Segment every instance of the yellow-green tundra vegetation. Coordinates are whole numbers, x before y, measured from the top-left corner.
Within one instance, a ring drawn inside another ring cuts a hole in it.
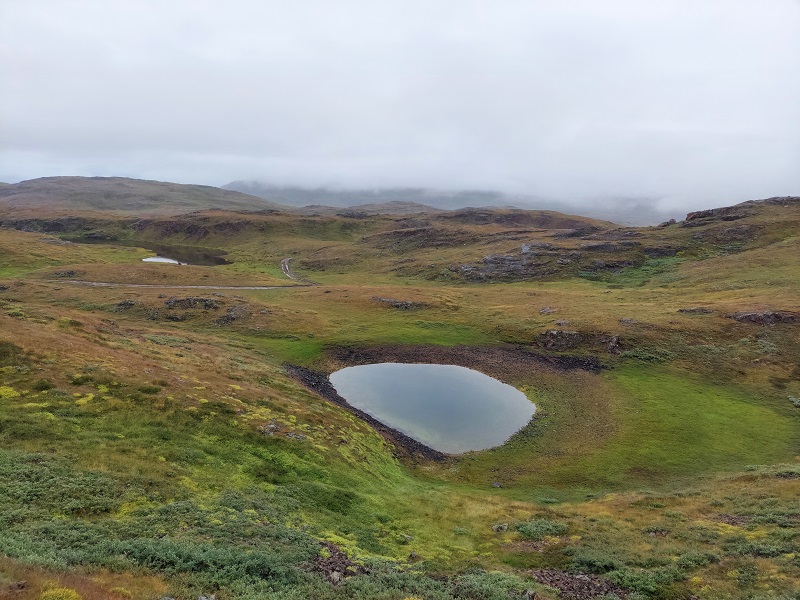
[[[361,214],[326,215],[213,211],[150,217],[83,211],[53,213],[4,209],[0,221],[0,598],[268,598],[487,599],[514,598],[800,598],[800,198],[744,204],[690,215],[686,221],[657,227],[622,228],[609,223],[545,212],[470,210],[398,216]],[[449,363],[472,367],[520,388],[539,407],[534,419],[502,447],[433,461],[402,447],[290,375],[291,364],[325,375],[342,366],[386,360]],[[142,263],[158,244],[225,251],[226,264],[210,266]]]

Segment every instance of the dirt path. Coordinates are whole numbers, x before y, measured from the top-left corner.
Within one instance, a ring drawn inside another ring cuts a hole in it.
[[[163,289],[192,289],[215,290],[268,290],[301,287],[308,287],[318,285],[318,283],[299,277],[293,272],[289,264],[292,258],[283,258],[280,262],[281,271],[289,278],[299,283],[292,285],[258,286],[205,285],[172,285],[150,284],[119,283],[109,282],[97,282],[77,280],[49,280],[49,283],[60,283],[93,287],[115,287],[138,288]]]
[[[302,284],[278,286],[235,286],[213,285],[170,285],[148,284],[121,283],[103,282],[96,282],[76,280],[49,280],[49,283],[58,283],[89,286],[90,287],[116,287],[139,288],[164,289],[193,289],[216,290],[267,290],[302,287],[308,287],[312,284]]]
[[[296,275],[289,264],[292,259],[291,257],[287,257],[280,260],[280,268],[284,275],[293,280],[297,281],[302,282],[307,285],[319,285],[319,283],[310,280],[301,276]]]
[[[293,272],[289,264],[292,258],[284,258],[280,260],[280,267],[282,272],[289,278],[295,280],[299,279],[297,277]]]

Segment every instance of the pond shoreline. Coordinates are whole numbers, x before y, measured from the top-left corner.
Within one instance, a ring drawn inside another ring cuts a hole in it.
[[[521,346],[478,347],[468,346],[443,347],[438,346],[375,346],[355,348],[351,347],[332,348],[328,352],[328,362],[325,366],[327,373],[292,364],[284,365],[290,375],[312,391],[358,417],[372,426],[388,441],[395,445],[397,458],[424,459],[440,463],[456,457],[436,450],[385,424],[350,404],[336,390],[328,378],[329,373],[344,367],[388,362],[405,363],[448,364],[470,368],[503,381],[517,378],[522,374],[529,373],[532,368],[544,368],[560,371],[580,370],[597,373],[606,368],[595,356],[553,355],[537,352]]]
[[[607,368],[597,357],[589,355],[583,356],[540,352],[521,345],[507,346],[436,346],[432,345],[412,346],[401,345],[397,346],[341,347],[330,349],[327,354],[336,370],[343,367],[388,362],[404,363],[449,364],[472,369],[501,380],[505,381],[527,371],[533,367],[544,367],[559,371],[580,370],[597,373]]]
[[[285,367],[291,376],[300,381],[303,385],[329,401],[345,409],[369,424],[400,451],[404,457],[415,459],[422,458],[437,462],[444,462],[453,456],[438,451],[379,421],[367,413],[349,404],[345,398],[338,394],[325,373],[315,371],[298,365],[286,364]]]

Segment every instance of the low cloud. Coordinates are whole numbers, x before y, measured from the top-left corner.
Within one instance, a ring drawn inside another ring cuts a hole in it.
[[[488,189],[589,202],[606,197],[649,198],[667,208],[703,207],[758,197],[800,193],[800,4],[787,0],[769,2],[721,1],[639,3],[633,1],[540,3],[457,1],[425,2],[202,2],[11,1],[0,7],[0,78],[0,179],[7,181],[57,174],[116,175],[218,185],[237,179],[260,179],[283,185],[359,187],[419,186],[446,189]]]

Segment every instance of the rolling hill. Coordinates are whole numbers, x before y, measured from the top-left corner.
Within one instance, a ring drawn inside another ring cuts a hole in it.
[[[381,214],[338,208],[320,215],[284,210],[197,210],[180,214],[89,209],[62,189],[51,207],[45,199],[21,213],[7,204],[0,209],[0,595],[16,600],[193,599],[447,600],[722,599],[795,600],[800,581],[800,265],[800,197],[772,198],[690,213],[681,221],[637,228],[558,212],[487,208]],[[348,405],[331,387],[329,375],[343,368],[384,362],[445,364],[471,368],[515,387],[537,405],[534,417],[500,447],[446,456]],[[157,252],[192,264],[144,263]],[[129,204],[153,207],[152,194]]]
[[[62,211],[92,210],[131,213],[179,214],[206,209],[248,210],[253,211],[285,208],[277,204],[251,195],[208,186],[179,184],[117,177],[46,177],[0,186],[0,207],[32,211],[43,209]]]

